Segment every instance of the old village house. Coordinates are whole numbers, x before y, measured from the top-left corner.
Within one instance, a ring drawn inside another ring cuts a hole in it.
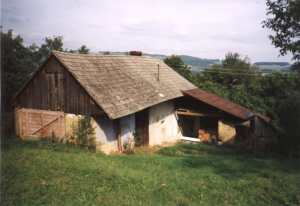
[[[272,130],[268,125],[268,119],[245,108],[215,95],[197,88],[169,67],[161,60],[142,55],[138,52],[132,52],[127,55],[111,55],[79,54],[59,52],[54,51],[47,60],[16,96],[14,103],[16,114],[16,128],[18,136],[24,139],[31,138],[40,138],[54,136],[58,138],[67,140],[72,138],[72,124],[78,115],[87,115],[92,117],[92,125],[95,130],[95,147],[107,153],[123,150],[125,144],[136,141],[137,137],[141,140],[141,144],[150,146],[174,143],[181,139],[196,141],[207,141],[230,142],[236,137],[250,133],[255,136],[266,137],[272,135]]]

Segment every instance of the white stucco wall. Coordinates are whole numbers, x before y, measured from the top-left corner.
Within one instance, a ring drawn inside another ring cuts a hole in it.
[[[180,139],[181,135],[176,117],[175,110],[173,102],[165,102],[160,104],[159,104],[150,108],[149,111],[149,144],[150,146],[163,144],[166,143],[171,143],[175,142]]]
[[[117,141],[116,134],[114,130],[113,121],[108,118],[104,116],[98,116],[100,117],[93,118],[92,124],[95,130],[96,144],[97,151],[98,150],[100,150],[107,154],[118,150],[118,146]]]
[[[174,106],[172,102],[166,102],[158,105],[154,106],[149,109],[149,144],[150,146],[176,142],[176,141],[180,139],[181,135],[176,117],[175,112]],[[100,150],[107,154],[118,151],[118,143],[115,128],[112,120],[107,117],[103,116],[99,116],[92,119],[92,125],[95,130],[95,138],[96,146],[97,150]],[[120,118],[120,123],[121,141],[123,145],[134,141],[135,125],[135,114]]]
[[[114,129],[113,121],[106,117],[102,116],[96,118],[94,118],[93,125],[94,129],[95,127],[95,132],[97,149],[102,151],[105,153],[109,154],[109,153],[118,151],[118,142],[117,140],[115,128]],[[134,113],[133,115],[129,115],[120,119],[120,129],[121,141],[123,145],[129,142],[133,142],[134,140],[135,124],[135,118]],[[131,140],[133,141],[128,141]]]

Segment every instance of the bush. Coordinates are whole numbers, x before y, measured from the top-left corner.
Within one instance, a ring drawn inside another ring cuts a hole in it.
[[[291,95],[281,104],[281,105],[279,109],[279,122],[281,126],[282,130],[282,134],[279,140],[279,144],[281,145],[281,149],[282,151],[290,156],[297,155],[299,155],[300,147],[300,95],[299,93],[295,93]]]
[[[123,152],[126,154],[134,154],[134,146],[135,144],[134,139],[130,138],[123,144]]]
[[[78,123],[78,127],[76,133],[75,137],[78,144],[85,146],[90,146],[94,147],[95,145],[95,132],[93,126],[92,128],[91,119],[93,119],[89,116],[83,116],[79,118]]]

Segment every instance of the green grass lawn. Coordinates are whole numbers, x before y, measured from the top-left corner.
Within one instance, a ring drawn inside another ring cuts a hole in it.
[[[249,154],[241,154],[230,149],[200,144],[182,144],[162,149],[151,153],[141,152],[131,155],[118,155],[106,156],[102,154],[90,152],[84,149],[69,145],[53,144],[45,142],[23,142],[16,140],[9,140],[2,149],[1,194],[2,205],[73,205],[183,205],[275,205],[300,205],[300,160],[292,160],[256,157]]]

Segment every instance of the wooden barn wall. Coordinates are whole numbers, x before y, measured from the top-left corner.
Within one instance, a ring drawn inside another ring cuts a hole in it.
[[[58,111],[63,111],[66,113],[95,115],[102,114],[102,111],[90,97],[87,93],[81,86],[73,77],[55,58],[56,57],[51,57],[41,70],[35,76],[20,94],[17,98],[16,105],[18,107],[47,110]]]

